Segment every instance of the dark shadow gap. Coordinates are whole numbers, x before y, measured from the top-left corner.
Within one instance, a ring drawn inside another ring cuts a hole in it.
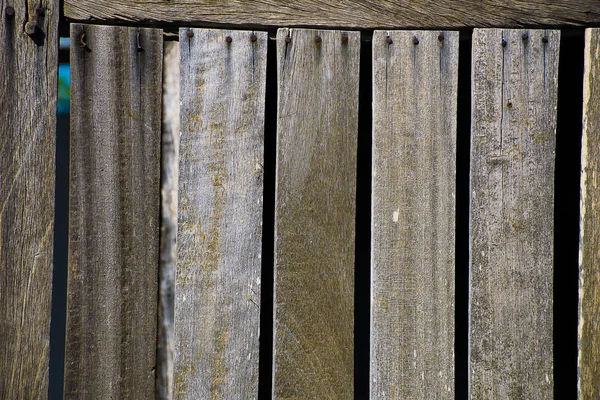
[[[455,396],[456,400],[467,399],[468,393],[468,361],[469,287],[469,227],[470,171],[471,107],[471,65],[472,31],[460,31],[459,61],[457,107],[457,138],[456,161],[456,181],[455,264]]]
[[[557,127],[556,147],[554,215],[554,314],[553,318],[554,392],[557,399],[577,399],[577,345],[578,307],[578,273],[580,178],[582,126],[584,33],[583,29],[562,30],[559,63]]]
[[[52,297],[50,337],[49,376],[48,399],[53,400],[63,399],[64,366],[65,358],[65,347],[67,288],[68,262],[68,224],[69,202],[69,171],[70,149],[70,114],[59,112],[57,116],[56,139],[55,201],[53,260]],[[59,50],[59,64],[69,64],[69,49]],[[68,24],[61,24],[62,28],[66,27],[66,37],[68,37]]]
[[[355,320],[354,355],[354,375],[355,399],[369,399],[370,338],[370,318],[371,246],[371,189],[372,155],[372,32],[362,32],[360,58],[359,104],[358,121],[356,209],[355,266],[355,283],[354,316]]]
[[[277,56],[276,41],[268,39],[266,96],[265,105],[265,115],[263,183],[264,183],[263,196],[262,254],[261,275],[261,301],[260,324],[259,371],[258,399],[263,400],[271,399],[272,385],[273,331],[273,296],[274,274],[274,223],[275,201],[275,173],[276,151],[277,115]],[[269,38],[276,36],[276,30],[271,30],[269,34]]]

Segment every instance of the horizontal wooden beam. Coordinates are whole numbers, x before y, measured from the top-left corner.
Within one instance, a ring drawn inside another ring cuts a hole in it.
[[[330,0],[129,0],[64,0],[64,15],[69,20],[91,22],[139,24],[173,24],[203,26],[233,26],[256,27],[300,26],[338,27],[367,29],[382,28],[410,28],[525,27],[591,26],[600,24],[600,2],[595,0],[452,0],[433,2],[429,0],[393,1],[369,0],[347,0],[343,2]]]

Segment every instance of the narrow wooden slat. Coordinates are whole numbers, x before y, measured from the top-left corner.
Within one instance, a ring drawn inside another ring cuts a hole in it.
[[[20,0],[2,3],[0,13],[0,292],[0,397],[8,399],[45,398],[48,391],[48,376],[51,299],[54,210],[56,109],[57,105],[57,72],[59,1],[52,0],[36,3]],[[41,5],[40,12],[36,14],[36,7]],[[31,35],[24,33],[24,26]]]
[[[127,1],[113,0],[65,0],[64,10],[67,18],[83,21],[104,21],[175,23],[218,24],[251,26],[292,26],[353,27],[362,29],[413,27],[429,28],[496,27],[588,25],[600,23],[600,4],[595,0],[450,0],[433,2],[428,0],[394,1],[368,0],[347,0],[342,3],[334,0],[228,0],[224,1],[204,0],[131,0]]]
[[[159,249],[159,205],[162,55],[163,43],[161,30],[118,27],[71,25],[71,165],[69,236],[69,263],[65,376],[65,397],[73,398],[153,398],[155,384],[156,340]],[[136,51],[139,43],[143,51]]]
[[[471,178],[470,221],[470,310],[469,349],[470,397],[476,399],[550,399],[553,392],[553,342],[552,338],[554,177],[558,60],[560,31],[484,30],[475,29],[473,37]]]
[[[278,82],[278,108],[275,227],[274,358],[273,397],[279,399],[353,398],[354,261],[356,170],[360,33],[353,32],[282,29],[277,32]]]
[[[177,233],[178,186],[179,172],[180,99],[180,60],[179,43],[175,41],[165,41],[164,45],[163,64],[163,97],[161,165],[161,212],[159,288],[158,325],[156,398],[162,400],[173,399],[173,356],[174,292],[177,249],[176,239]]]
[[[373,148],[371,314],[371,376],[370,391],[372,399],[454,399],[454,280],[457,87],[459,32],[413,31],[376,31],[373,36]]]
[[[582,159],[580,247],[579,314],[578,343],[579,347],[578,364],[578,387],[579,399],[593,400],[600,397],[600,255],[600,227],[599,220],[600,190],[600,107],[600,29],[587,29],[585,35],[584,102]]]
[[[267,32],[259,32],[183,29],[180,33],[181,71],[181,120],[178,253],[175,304],[175,397],[194,399],[253,399],[258,395],[259,324],[260,311],[264,126],[266,71]]]

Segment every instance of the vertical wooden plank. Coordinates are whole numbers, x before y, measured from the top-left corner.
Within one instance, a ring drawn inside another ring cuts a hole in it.
[[[175,315],[175,397],[194,399],[251,399],[257,397],[259,346],[264,132],[264,113],[265,109],[267,32],[257,32],[192,29],[181,29],[181,122],[179,204],[179,251],[176,276]]]
[[[277,34],[278,82],[278,114],[276,170],[274,334],[273,397],[278,399],[353,398],[354,263],[356,168],[360,39],[360,33],[298,29],[280,29]]]
[[[0,392],[3,399],[46,398],[48,389],[48,373],[51,297],[54,212],[55,152],[59,2],[52,0],[36,2],[18,0],[2,3],[0,12],[0,258]]]
[[[553,396],[553,342],[552,338],[554,173],[559,40],[560,31],[476,29],[473,36],[470,248],[470,306],[469,349],[470,397],[476,399],[547,399]]]
[[[180,103],[180,62],[179,41],[165,41],[163,49],[163,79],[161,169],[161,216],[158,321],[156,398],[162,400],[173,399],[173,354],[174,292],[177,249],[176,239],[177,233],[178,188],[179,170]]]
[[[159,248],[159,205],[162,55],[163,43],[161,30],[120,27],[72,25],[71,30],[71,100],[71,171],[69,237],[69,263],[65,376],[65,397],[70,398],[150,398],[154,396],[155,378]],[[137,51],[138,42],[143,51]]]
[[[459,32],[411,31],[376,31],[373,36],[373,146],[371,316],[371,375],[370,391],[372,399],[454,399],[454,284],[456,156],[456,134]]]
[[[600,227],[599,223],[600,187],[600,47],[600,29],[587,29],[585,35],[584,94],[581,194],[581,205],[579,281],[578,376],[578,391],[579,399],[596,399],[600,397],[600,252]]]

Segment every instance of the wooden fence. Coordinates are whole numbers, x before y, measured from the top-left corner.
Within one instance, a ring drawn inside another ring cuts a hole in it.
[[[471,399],[551,399],[554,395],[553,283],[555,164],[560,29],[476,28],[473,33],[471,66],[459,65],[459,31],[375,29],[369,44],[358,30],[322,29],[308,7],[289,19],[292,26],[303,18],[319,29],[279,28],[273,38],[260,30],[181,27],[178,41],[165,41],[159,28],[71,24],[71,134],[68,285],[64,394],[66,398],[127,398],[252,399],[258,397],[260,348],[272,345],[272,397],[279,399],[350,399],[355,397],[355,280],[357,168],[361,63],[372,63],[372,121],[370,391],[371,399],[455,399],[456,290],[457,103],[459,68],[471,68],[471,144],[470,153],[468,386]],[[0,138],[0,397],[12,400],[47,397],[52,269],[56,103],[56,52],[58,9],[51,4],[31,16],[30,32],[22,33],[19,16],[32,10],[4,7],[0,32],[0,76],[2,80]],[[598,203],[600,198],[600,29],[586,29],[581,190],[580,283],[578,389],[580,400],[600,397],[600,235]],[[273,288],[262,286],[266,121],[276,119]],[[261,292],[273,290],[273,343],[261,341]],[[372,28],[377,10],[367,9],[364,27],[354,15],[342,13],[333,25]],[[89,19],[80,1],[64,1],[70,19]],[[560,24],[559,1],[548,1],[548,25]],[[119,19],[105,0],[94,6],[104,21]],[[267,85],[276,85],[276,116],[265,106]],[[275,40],[275,69],[267,69],[269,40]],[[169,20],[174,14],[160,6],[151,19]],[[246,21],[249,26],[265,23],[258,11]],[[361,46],[372,46],[371,59],[361,59]],[[490,25],[509,25],[511,11]],[[127,8],[132,20],[140,20],[140,10]],[[458,28],[445,13],[441,25]]]

